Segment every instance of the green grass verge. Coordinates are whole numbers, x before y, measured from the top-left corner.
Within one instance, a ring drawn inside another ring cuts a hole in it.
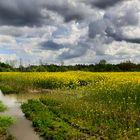
[[[15,122],[15,119],[11,117],[5,116],[0,116],[0,140],[15,140],[15,139],[12,135],[11,136],[7,130],[7,128]]]
[[[11,87],[13,86],[1,84],[0,87],[1,91],[5,94],[10,94],[18,92],[16,90]]]
[[[11,125],[15,122],[15,119],[11,117],[5,116],[0,116],[0,127],[1,127],[5,128],[10,126]]]
[[[40,135],[44,137],[45,139],[58,140],[64,140],[69,139],[67,140],[80,139],[88,139],[89,135],[85,133],[81,132],[68,124],[68,123],[63,120],[55,115],[55,114],[49,111],[48,108],[39,101],[29,100],[28,103],[24,103],[22,106],[22,109],[25,114],[25,115],[28,119],[32,120],[34,126],[36,131],[40,133]]]
[[[6,128],[1,128],[0,126],[0,140],[16,140],[13,136],[8,133]]]
[[[15,122],[15,119],[11,117],[5,116],[0,116],[0,140],[15,140],[15,138],[11,135],[8,133],[7,128]],[[7,109],[5,105],[0,101],[0,112],[3,112]]]
[[[3,112],[7,109],[5,105],[0,101],[0,112]]]

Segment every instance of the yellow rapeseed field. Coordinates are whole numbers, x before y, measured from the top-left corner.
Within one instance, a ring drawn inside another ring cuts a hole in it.
[[[36,88],[51,89],[61,89],[46,94],[46,96],[39,100],[30,100],[27,104],[23,105],[23,110],[25,114],[30,115],[31,119],[34,123],[37,130],[41,130],[45,135],[48,139],[48,134],[56,138],[56,137],[60,138],[61,136],[70,137],[69,139],[75,135],[75,137],[80,137],[91,140],[94,139],[119,140],[128,139],[140,139],[140,73],[136,72],[129,72],[125,73],[123,72],[117,73],[113,72],[109,73],[98,73],[76,71],[76,72],[70,71],[72,72],[43,72],[23,73],[17,72],[13,73],[0,73],[0,89],[5,93],[15,93],[28,92],[28,89]],[[45,126],[48,124],[43,122],[49,122],[50,128],[56,128],[52,131]],[[45,110],[40,110],[39,105]],[[60,119],[53,119],[57,117]],[[53,131],[56,130],[56,133]]]
[[[97,88],[98,86],[98,90],[101,90],[102,88],[108,91],[108,90],[112,90],[121,86],[132,85],[136,85],[140,84],[140,73],[135,72],[131,73],[127,72],[128,73],[99,73],[83,72],[77,71],[79,72],[32,72],[25,73],[15,72],[8,72],[0,73],[0,81],[7,83],[16,83],[18,86],[19,82],[21,84],[29,85],[27,84],[38,86],[36,87],[49,88],[58,88],[67,87],[74,88],[78,86],[85,86],[90,84],[92,85],[96,85]]]

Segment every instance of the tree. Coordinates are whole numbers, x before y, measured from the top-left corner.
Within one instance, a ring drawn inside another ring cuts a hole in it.
[[[136,69],[136,64],[135,64],[128,60],[128,61],[123,62],[119,64],[118,65],[119,69],[123,71],[135,71]]]
[[[108,62],[104,59],[100,60],[99,64],[106,64]]]

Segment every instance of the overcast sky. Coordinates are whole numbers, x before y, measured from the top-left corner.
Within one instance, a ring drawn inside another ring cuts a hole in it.
[[[140,63],[140,0],[0,0],[0,57],[1,61],[13,60],[22,58],[25,63],[37,64],[40,60],[46,63],[53,63],[58,64],[63,61],[66,64],[73,64],[80,63],[85,64],[96,63],[100,61],[98,60],[105,59],[111,63],[118,63],[126,60],[130,60],[136,63]]]

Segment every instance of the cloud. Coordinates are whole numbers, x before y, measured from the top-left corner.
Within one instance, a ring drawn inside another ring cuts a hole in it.
[[[112,37],[115,41],[125,41],[131,43],[136,43],[140,44],[140,37],[131,38],[129,37],[124,36],[122,32],[120,31],[116,33],[113,33],[110,29],[106,29],[106,32],[108,37]]]
[[[107,40],[111,41],[111,39],[117,41],[125,41],[131,43],[140,43],[140,36],[138,36],[134,35],[130,37],[129,34],[134,34],[132,30],[137,28],[138,31],[140,28],[140,15],[139,13],[140,9],[138,5],[140,4],[137,0],[135,3],[133,3],[129,1],[130,2],[125,2],[120,5],[118,5],[115,7],[108,9],[102,18],[89,24],[89,38],[94,38],[97,36],[101,36],[104,38],[106,38],[106,42],[108,42]],[[130,29],[131,27],[131,31]]]
[[[0,52],[0,60],[1,62],[14,61],[18,59],[17,55],[15,54],[13,54],[9,56],[9,54],[1,54]]]
[[[122,0],[87,0],[83,1],[87,4],[88,4],[94,7],[95,7],[95,6],[102,9],[105,9],[114,5],[118,3],[124,1]]]
[[[64,60],[77,58],[82,56],[86,54],[86,53],[89,48],[88,44],[83,42],[78,42],[78,44],[76,45],[68,45],[70,46],[68,50],[65,51],[60,55],[57,57],[61,60]]]
[[[0,35],[0,43],[4,43],[2,44],[7,43],[8,43],[12,44],[16,42],[15,40],[16,39],[11,36],[5,35]]]
[[[57,18],[62,18],[58,16],[57,13],[52,13],[51,11],[47,11],[47,9],[44,9],[43,6],[43,0],[38,1],[34,0],[23,0],[25,1],[19,0],[13,0],[11,4],[11,1],[9,0],[1,0],[0,3],[0,24],[2,25],[6,25],[23,26],[40,26],[44,24],[50,24],[57,20]],[[55,16],[55,19],[52,18]]]
[[[9,0],[1,0],[0,3],[0,24],[3,25],[25,26],[38,26],[54,24],[56,25],[56,24],[64,22],[69,22],[74,20],[79,21],[83,21],[81,20],[88,19],[88,20],[92,17],[96,18],[98,17],[98,13],[93,9],[86,5],[78,1],[62,0],[57,1],[53,0],[38,0],[40,1],[34,0],[13,0],[11,4],[11,1]]]
[[[106,13],[104,15],[104,19],[106,19],[110,21],[114,26],[118,28],[121,27],[127,26],[130,25],[132,26],[137,25],[139,24],[139,20],[140,16],[139,13],[140,9],[139,6],[140,2],[137,0],[132,1],[134,2],[130,1],[125,1],[121,3],[121,4],[114,7],[112,7],[106,11]]]
[[[10,26],[0,26],[0,34],[2,35],[11,36],[17,38],[32,38],[30,39],[35,38],[40,38],[44,36],[44,37],[49,38],[52,34],[55,30],[56,32],[57,27],[55,26],[49,25],[51,26],[47,25],[49,26],[35,27],[30,27],[26,26],[22,27]]]
[[[94,19],[98,18],[98,10],[96,10],[89,6],[92,5],[102,8],[104,8],[108,6],[111,6],[120,1],[121,0],[91,0],[85,1],[65,0],[58,0],[60,1],[52,0],[38,0],[40,1],[34,0],[12,0],[12,4],[10,0],[1,0],[0,3],[0,24],[3,25],[25,26],[41,26],[45,24],[54,24],[65,21],[65,22],[69,22],[73,20],[80,21],[84,20],[85,19],[90,20],[91,18]]]
[[[73,20],[80,21],[86,19],[88,19],[92,17],[96,18],[96,11],[91,8],[88,6],[84,4],[79,1],[71,0],[72,1],[68,0],[63,0],[55,1],[57,0],[53,0],[46,2],[46,8],[59,14],[63,17],[65,22],[69,22]]]
[[[101,35],[102,34],[103,35],[105,31],[105,29],[106,29],[108,25],[107,25],[106,21],[105,21],[102,19],[96,21],[95,22],[91,22],[89,25],[89,37],[91,38],[95,38],[97,34],[98,36],[100,34]]]
[[[59,44],[54,42],[50,40],[49,41],[43,42],[40,44],[42,49],[49,50],[57,50],[58,52],[58,50],[63,48],[66,47],[62,44]]]
[[[35,5],[35,3],[33,4],[35,7],[33,8],[28,5],[32,3],[30,0],[28,4],[27,1],[24,2],[20,0],[20,1],[13,0],[11,4],[11,1],[9,0],[1,0],[0,3],[0,23],[6,25],[4,24],[9,25],[9,24],[16,25],[25,25],[25,21],[28,25],[33,25],[35,23],[40,24],[40,18],[38,17],[42,17],[41,16],[39,12],[39,8],[36,6]],[[36,11],[35,9],[36,8]]]
[[[92,63],[97,62],[101,59],[107,59],[107,61],[115,63],[128,59],[130,56],[132,60],[138,62],[140,57],[138,56],[139,52],[140,44],[140,0],[71,0],[58,0],[60,1],[52,0],[11,0],[0,0],[0,52],[3,57],[8,59],[8,55],[12,55],[16,54],[17,59],[21,57],[27,64],[30,59],[30,63],[38,63],[40,59],[48,63],[60,63],[60,61],[64,61],[68,64],[85,63]],[[129,50],[133,54],[130,55]]]

